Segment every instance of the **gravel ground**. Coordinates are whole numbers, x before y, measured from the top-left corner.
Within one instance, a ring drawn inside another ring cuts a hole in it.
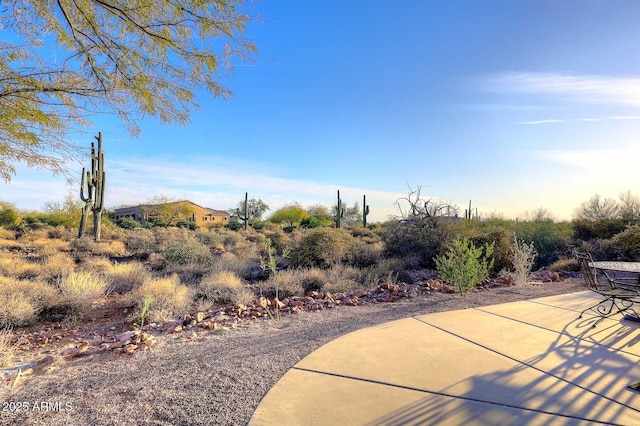
[[[292,366],[319,347],[351,331],[414,315],[475,307],[585,290],[581,281],[573,280],[564,282],[522,287],[506,287],[474,291],[465,299],[458,295],[438,293],[393,303],[373,304],[356,307],[340,307],[319,312],[311,312],[275,320],[264,320],[225,333],[203,332],[196,340],[186,340],[186,333],[163,337],[151,351],[130,356],[103,354],[67,362],[58,360],[53,369],[44,374],[28,376],[0,408],[0,425],[126,425],[137,424],[172,425],[245,425],[266,393]],[[33,411],[34,404],[43,407],[43,403],[59,403],[58,409]],[[28,403],[29,411],[16,412],[10,403]]]

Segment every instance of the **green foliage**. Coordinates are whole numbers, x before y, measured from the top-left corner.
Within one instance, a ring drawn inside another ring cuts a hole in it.
[[[597,239],[608,239],[619,233],[624,231],[627,225],[626,221],[622,219],[602,219],[596,220],[578,219],[573,222],[573,239],[580,241],[589,241]]]
[[[325,268],[345,260],[349,249],[355,240],[348,231],[334,228],[317,228],[312,230],[300,240],[298,246],[293,249],[291,255],[292,262],[296,266],[304,266],[308,267],[315,266]]]
[[[122,219],[118,219],[114,220],[114,224],[124,229],[129,229],[129,230],[137,228],[140,228],[142,225],[137,221],[133,219],[129,218],[120,218]]]
[[[296,203],[285,205],[285,206],[277,210],[270,216],[268,220],[273,223],[286,225],[293,226],[298,226],[302,220],[309,216],[307,212],[303,207]]]
[[[177,227],[184,228],[191,230],[195,230],[199,228],[199,226],[194,222],[183,220],[176,223],[176,225]]]
[[[604,243],[608,250],[611,254],[606,258],[627,261],[640,261],[640,225],[634,225],[629,227],[624,231],[616,235]]]
[[[485,279],[489,277],[489,271],[493,265],[493,259],[489,260],[493,252],[494,245],[492,244],[476,248],[472,242],[465,238],[455,238],[448,246],[445,255],[435,257],[435,263],[439,276],[444,280],[452,284],[461,294],[465,295],[470,290]]]
[[[83,203],[80,201],[74,199],[69,193],[62,202],[47,202],[44,207],[45,215],[39,215],[39,220],[52,226],[58,226],[60,225],[71,228],[78,228],[81,220]]]
[[[524,221],[516,223],[515,228],[516,238],[522,241],[527,241],[532,243],[538,255],[533,269],[537,269],[551,264],[560,258],[570,255],[571,251],[571,238],[573,231],[571,224],[567,222],[560,222],[556,223],[551,220],[535,220],[531,221]]]
[[[250,17],[241,10],[242,2],[238,0],[213,2],[185,0],[177,4],[169,0],[149,2],[140,0],[98,2],[89,0],[48,2],[24,0],[4,5],[0,18],[0,26],[5,34],[0,51],[0,161],[0,177],[9,180],[19,162],[64,173],[66,161],[81,152],[67,137],[70,132],[83,129],[87,124],[86,117],[97,112],[107,112],[117,115],[133,136],[140,132],[139,123],[143,117],[152,116],[166,123],[187,124],[191,109],[197,106],[196,93],[207,91],[215,97],[228,97],[231,93],[217,81],[221,70],[230,69],[233,58],[249,59],[256,50],[255,45],[243,37]]]
[[[316,228],[324,226],[323,222],[315,217],[308,217],[301,220],[300,227],[305,228]]]
[[[0,201],[0,226],[10,229],[18,225],[22,221],[21,215],[19,211],[14,204],[8,203],[9,202]]]
[[[308,214],[311,218],[316,219],[324,226],[332,226],[334,223],[334,219],[328,207],[321,205],[317,204],[309,207],[307,209]],[[308,227],[313,227],[312,225]]]
[[[230,214],[238,218],[243,222],[246,220],[247,225],[252,225],[255,221],[259,221],[267,210],[269,210],[269,206],[260,199],[253,198],[240,201],[235,209],[231,209]]]

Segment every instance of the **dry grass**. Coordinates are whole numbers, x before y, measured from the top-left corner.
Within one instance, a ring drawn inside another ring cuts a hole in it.
[[[303,270],[300,270],[300,278],[299,276],[300,284],[305,292],[314,291],[320,291],[326,283],[327,279],[325,271],[319,268],[315,267]]]
[[[240,278],[234,273],[230,271],[216,271],[203,277],[199,284],[197,291],[197,297],[214,303],[231,304],[244,304],[252,300],[254,297],[253,293],[247,289]]]
[[[9,327],[0,329],[0,367],[6,367],[10,366],[15,352],[15,346],[11,344],[13,333]]]
[[[152,278],[151,274],[143,264],[138,262],[131,262],[127,263],[122,263],[114,265],[110,265],[110,267],[106,272],[112,283],[112,290],[121,293],[121,292],[135,290],[141,287]]]
[[[175,319],[181,316],[187,312],[192,302],[192,293],[190,289],[181,283],[176,274],[168,277],[150,280],[146,282],[140,287],[136,293],[138,302],[141,306],[146,296],[152,296],[152,301],[148,317],[150,321],[156,322],[166,320]]]
[[[25,260],[22,256],[14,254],[4,254],[0,259],[0,275],[2,275],[18,279],[35,279],[40,273],[40,265]]]
[[[56,253],[44,258],[40,266],[40,278],[51,283],[55,282],[65,275],[73,271],[76,265],[72,258],[66,253]]]
[[[43,309],[55,305],[58,300],[58,295],[56,289],[47,283],[29,280],[19,280],[14,278],[0,277],[0,327],[15,326],[22,326],[30,324],[37,318],[37,314]]]
[[[281,299],[293,296],[301,296],[305,294],[305,291],[301,284],[301,280],[304,273],[302,270],[287,270],[281,271],[276,275],[272,275],[263,285],[263,291],[267,293],[270,296],[277,296]]]
[[[39,255],[46,256],[54,255],[60,252],[66,252],[70,251],[70,242],[59,239],[43,238],[37,238],[29,242],[26,247],[34,249]]]
[[[109,282],[102,276],[95,273],[82,271],[84,272],[72,272],[62,277],[59,281],[58,285],[63,301],[72,306],[80,308],[87,307],[101,297],[105,295],[109,286]]]

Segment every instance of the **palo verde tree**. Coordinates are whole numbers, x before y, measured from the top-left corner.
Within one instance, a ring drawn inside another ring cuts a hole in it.
[[[194,94],[204,89],[216,97],[228,98],[230,91],[218,82],[220,68],[230,69],[232,58],[250,59],[256,50],[255,45],[244,37],[250,17],[242,7],[242,0],[214,0],[208,1],[186,0],[61,0],[52,2],[33,0],[9,0],[0,3],[0,27],[3,31],[0,49],[0,175],[7,182],[15,172],[15,165],[20,162],[58,172],[65,172],[64,163],[79,152],[78,147],[69,142],[68,134],[82,129],[93,114],[104,113],[116,114],[134,137],[140,131],[138,123],[142,117],[153,116],[166,123],[187,124],[192,109],[197,107]]]

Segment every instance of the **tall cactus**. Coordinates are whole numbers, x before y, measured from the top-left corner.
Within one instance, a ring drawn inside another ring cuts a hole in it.
[[[245,198],[243,210],[244,210],[244,215],[242,216],[238,213],[238,218],[243,221],[244,226],[244,230],[248,230],[249,215],[248,212],[248,194],[249,193],[245,192]]]
[[[78,237],[84,236],[89,209],[93,212],[94,234],[94,239],[96,242],[100,241],[101,216],[104,209],[104,191],[106,179],[104,168],[104,154],[102,150],[102,136],[100,131],[97,137],[95,137],[98,143],[97,150],[94,142],[91,143],[91,172],[87,171],[83,167],[80,188],[80,198],[85,204],[82,211],[82,215]]]
[[[370,211],[369,207],[366,203],[366,195],[363,195],[363,227],[366,228],[367,224],[367,216],[368,216]]]
[[[340,228],[341,226],[341,220],[344,215],[344,208],[342,204],[342,201],[340,197],[340,193],[338,189],[337,194],[337,200],[336,213],[334,219],[334,220],[336,224],[336,228]]]

